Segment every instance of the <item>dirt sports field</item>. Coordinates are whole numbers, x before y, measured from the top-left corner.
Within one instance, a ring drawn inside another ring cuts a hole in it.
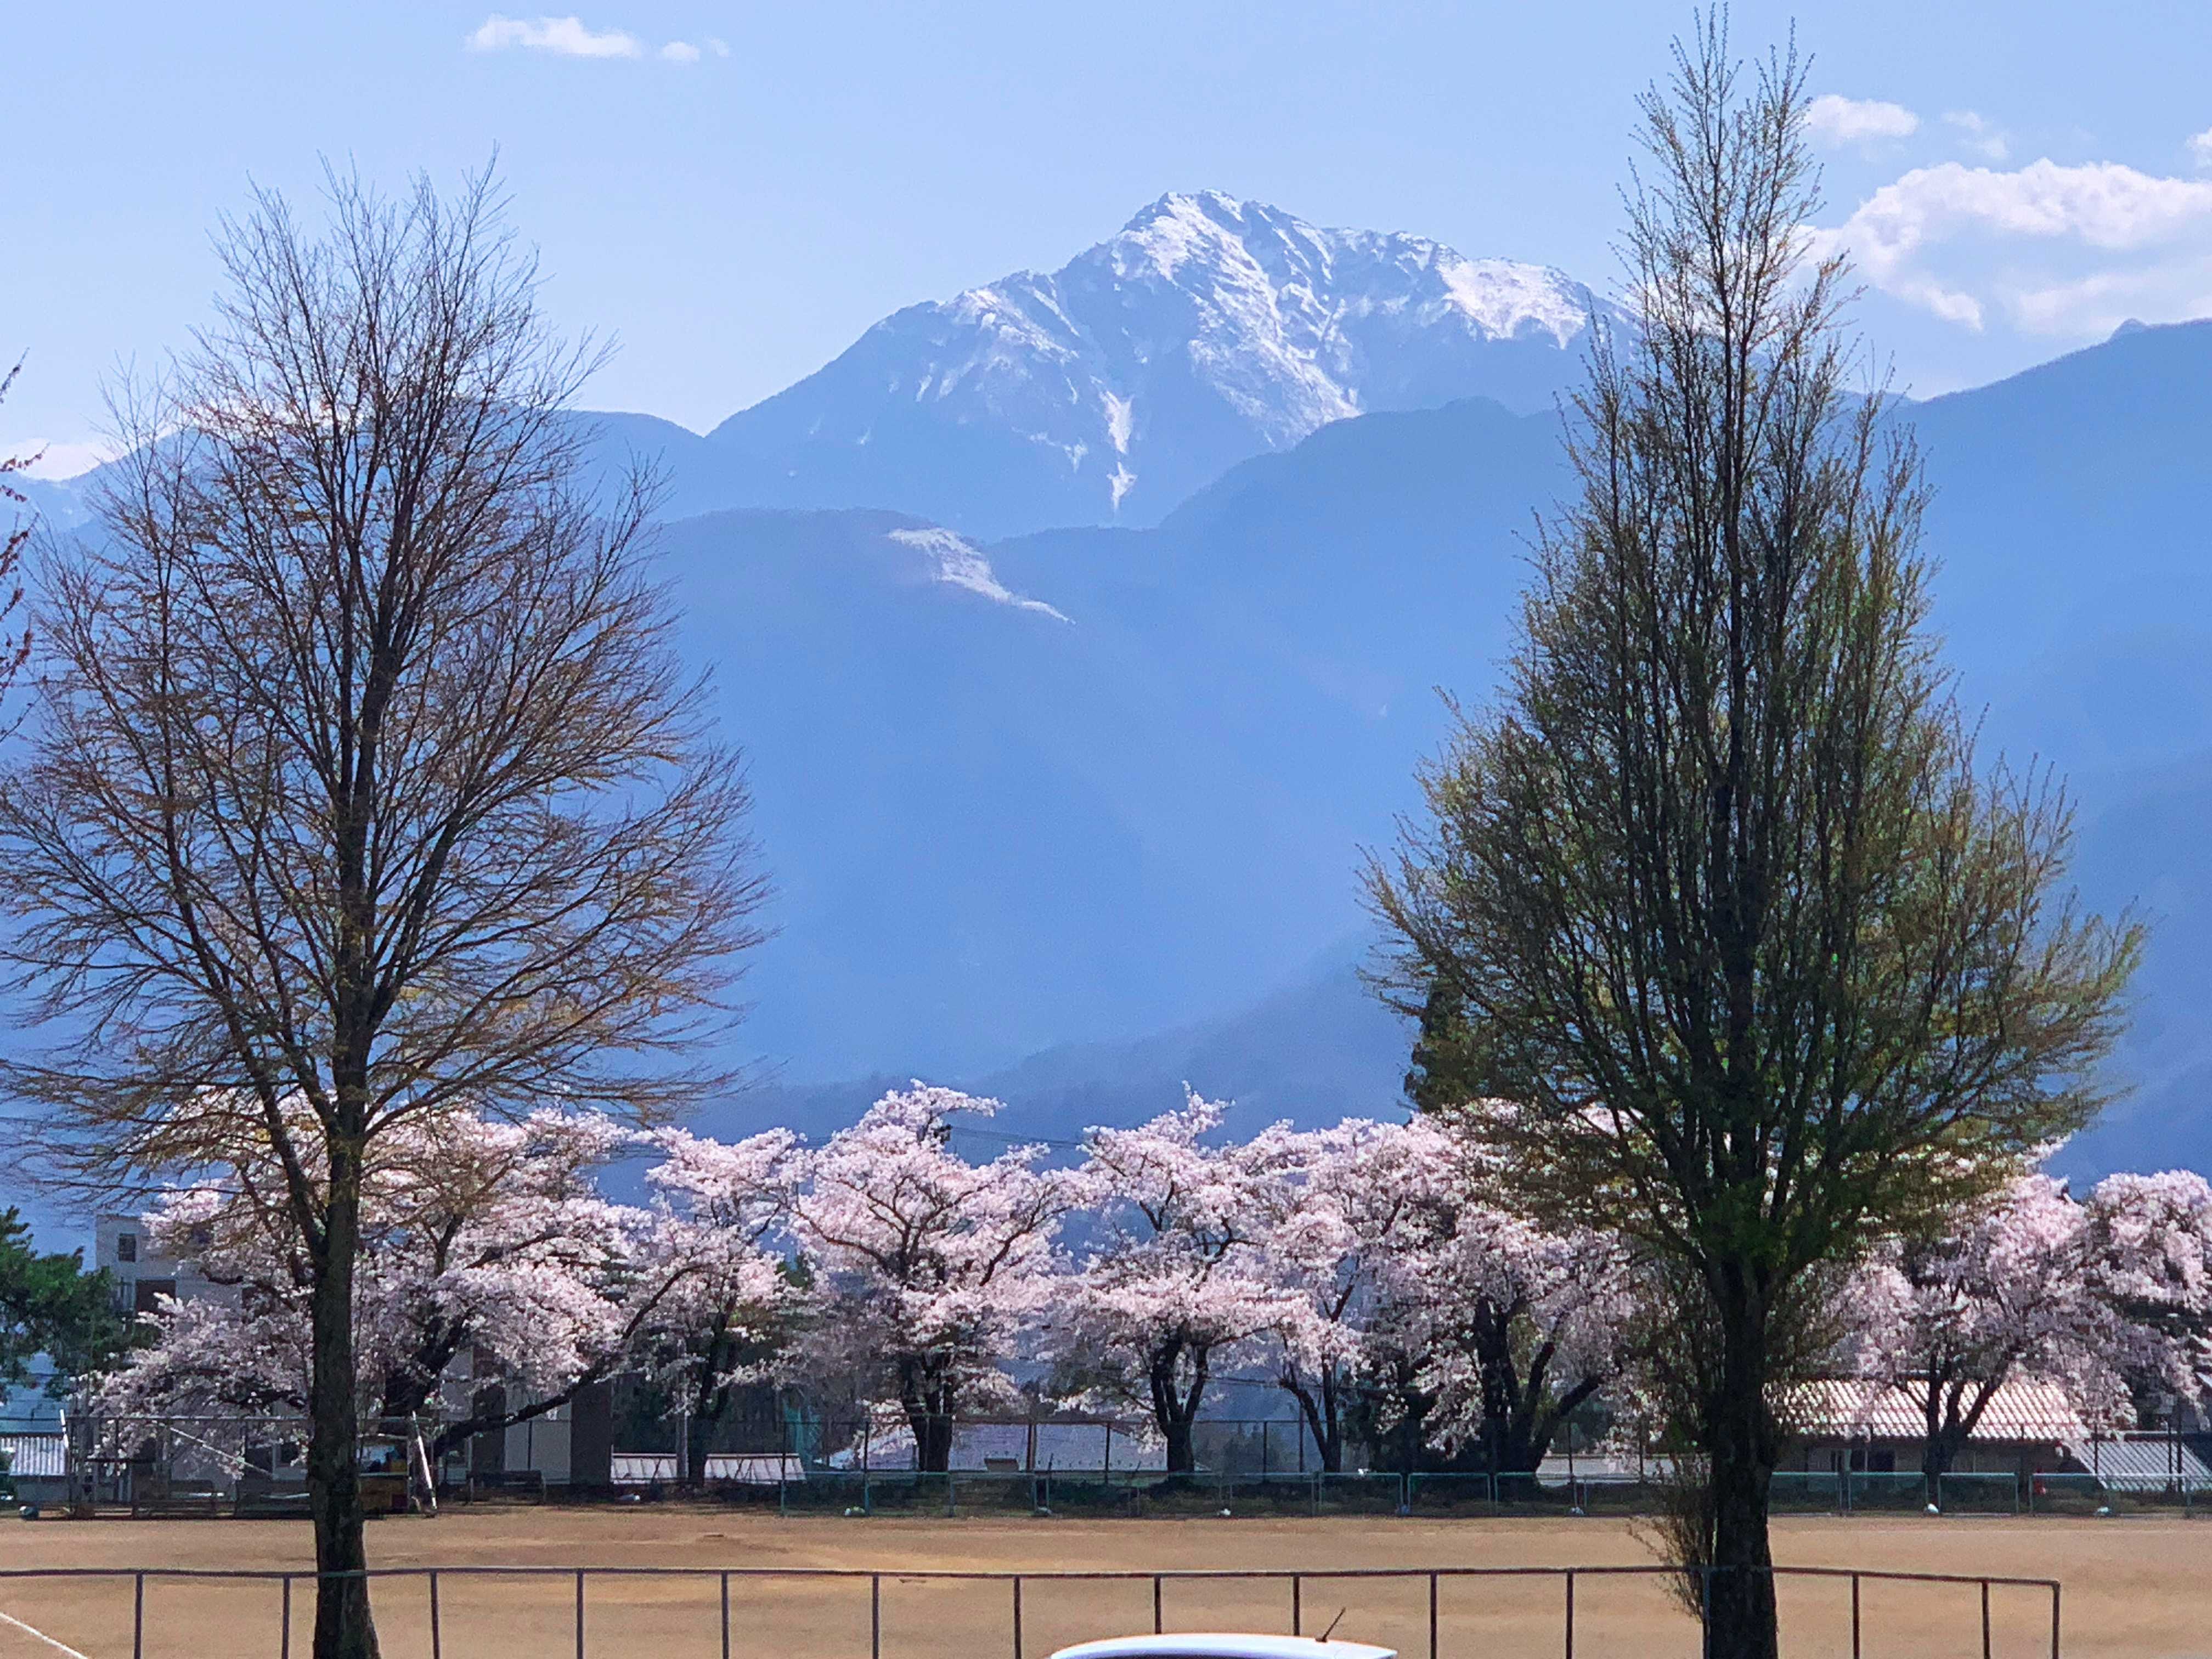
[[[1646,1563],[1650,1554],[1625,1526],[1604,1521],[1210,1520],[1159,1521],[785,1519],[676,1505],[624,1510],[507,1508],[374,1523],[371,1552],[380,1567],[469,1564],[1048,1571],[1066,1569],[1412,1567]],[[2204,1659],[2212,1655],[2212,1521],[1819,1519],[1778,1522],[1778,1555],[1788,1564],[2061,1578],[2064,1586],[2064,1653],[2085,1659]],[[0,1567],[295,1567],[307,1565],[307,1528],[298,1522],[0,1522]],[[441,1580],[441,1659],[563,1659],[574,1652],[573,1578],[470,1579]],[[738,1579],[732,1586],[731,1653],[768,1659],[866,1659],[870,1649],[866,1582]],[[716,1659],[721,1646],[718,1583],[634,1578],[592,1581],[585,1614],[590,1659]],[[129,1659],[133,1613],[129,1583],[0,1578],[0,1659]],[[279,1659],[277,1587],[150,1580],[143,1616],[148,1659]],[[1012,1653],[1010,1586],[886,1580],[882,1586],[882,1651],[887,1659],[955,1659]],[[1556,1578],[1444,1582],[1439,1596],[1440,1654],[1449,1659],[1563,1653],[1562,1588]],[[1978,1591],[1971,1587],[1868,1584],[1863,1589],[1863,1648],[1869,1659],[1976,1659],[1982,1650]],[[1696,1631],[1652,1580],[1578,1580],[1576,1653],[1645,1659],[1695,1659]],[[1145,1583],[1024,1585],[1023,1652],[1037,1659],[1067,1642],[1151,1628],[1151,1584]],[[1412,1659],[1429,1651],[1426,1583],[1308,1583],[1304,1609],[1308,1634],[1346,1607],[1339,1635],[1397,1645]],[[1288,1585],[1170,1583],[1163,1592],[1166,1628],[1288,1629]],[[1794,1581],[1784,1589],[1785,1654],[1808,1657],[1850,1654],[1849,1590],[1838,1582]],[[1993,1659],[2039,1659],[2049,1651],[2049,1601],[2034,1590],[1997,1589],[1992,1601]],[[385,1652],[394,1659],[430,1659],[427,1584],[387,1579],[376,1589]],[[304,1655],[309,1594],[301,1587],[291,1650]]]

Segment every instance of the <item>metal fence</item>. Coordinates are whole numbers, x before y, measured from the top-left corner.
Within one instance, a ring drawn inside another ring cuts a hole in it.
[[[1144,1517],[1200,1515],[1471,1517],[1645,1516],[1659,1512],[1663,1494],[1655,1480],[1616,1472],[1529,1474],[1344,1472],[1212,1466],[1191,1474],[1121,1467],[951,1469],[834,1467],[795,1455],[713,1454],[699,1480],[679,1479],[678,1459],[616,1455],[617,1488],[554,1483],[529,1470],[440,1480],[441,1498],[590,1502],[617,1497],[700,1497],[729,1505],[796,1515],[972,1514]],[[126,1510],[133,1515],[305,1515],[304,1425],[292,1419],[78,1419],[68,1436],[15,1437],[5,1443],[27,1494],[89,1512]],[[1955,1472],[1940,1476],[1934,1510],[1948,1516],[2197,1516],[2212,1513],[2212,1480],[2157,1475]],[[1918,1473],[1783,1470],[1772,1477],[1770,1504],[1774,1514],[1900,1515],[1929,1511],[1927,1482]],[[378,1434],[393,1466],[383,1505],[403,1506],[414,1488],[404,1476],[411,1424]]]
[[[307,1513],[305,1453],[310,1430],[297,1416],[170,1416],[86,1413],[72,1416],[61,1430],[0,1440],[0,1448],[36,1448],[35,1459],[16,1458],[16,1484],[47,1501],[86,1515],[126,1510],[134,1516],[277,1516]],[[408,1419],[367,1421],[362,1425],[358,1458],[364,1485],[377,1509],[404,1508],[410,1493],[424,1487],[429,1470],[424,1440],[435,1425]]]
[[[1939,1476],[1933,1510],[1948,1515],[2073,1515],[2166,1514],[2189,1518],[2212,1512],[2212,1480],[2073,1473],[1949,1472]],[[1927,1481],[1919,1472],[1783,1472],[1773,1475],[1769,1497],[1774,1513],[1890,1514],[1923,1512],[1930,1509]]]
[[[646,1488],[647,1498],[695,1492],[732,1506],[772,1509],[783,1515],[1019,1515],[1139,1517],[1226,1514],[1243,1516],[1633,1517],[1659,1513],[1663,1493],[1655,1483],[1629,1476],[1561,1477],[1486,1474],[1280,1473],[1116,1471],[823,1470],[778,1465],[744,1477]],[[2187,1519],[2212,1512],[2212,1482],[2057,1474],[1960,1474],[1941,1476],[1936,1511],[1945,1515],[2169,1516]],[[1784,1472],[1774,1476],[1770,1504],[1774,1514],[1896,1515],[1928,1512],[1927,1484],[1920,1474]]]
[[[880,1571],[830,1568],[708,1568],[506,1566],[477,1565],[375,1569],[356,1574],[191,1569],[0,1568],[0,1586],[62,1581],[109,1583],[131,1596],[131,1659],[147,1659],[149,1589],[179,1583],[275,1586],[278,1659],[290,1659],[298,1587],[312,1589],[325,1579],[366,1579],[374,1587],[405,1588],[426,1616],[429,1659],[443,1659],[450,1621],[441,1589],[459,1581],[494,1580],[554,1583],[572,1595],[574,1659],[589,1659],[617,1644],[593,1632],[592,1586],[655,1581],[714,1591],[704,1611],[716,1621],[720,1659],[732,1659],[732,1584],[839,1582],[866,1587],[869,1659],[884,1659],[885,1586],[957,1585],[1004,1595],[1003,1651],[1021,1659],[1037,1650],[1025,1632],[1025,1595],[1050,1585],[1149,1584],[1152,1632],[1166,1633],[1169,1590],[1201,1583],[1279,1586],[1285,1595],[1280,1615],[1290,1635],[1304,1634],[1309,1588],[1386,1583],[1425,1589],[1427,1659],[1442,1659],[1442,1590],[1470,1581],[1543,1581],[1557,1586],[1559,1634],[1553,1651],[1576,1659],[1578,1588],[1608,1580],[1680,1581],[1693,1574],[1701,1607],[1711,1607],[1715,1579],[1729,1570],[1638,1566],[1373,1568],[1333,1571],[1228,1569],[1041,1571]],[[1851,1659],[1863,1659],[1865,1587],[1909,1584],[1970,1588],[1977,1590],[1982,1659],[1996,1659],[1993,1596],[1999,1592],[2023,1592],[2048,1601],[2048,1659],[2062,1659],[2062,1586],[2053,1579],[1806,1567],[1757,1569],[1774,1581],[1816,1580],[1847,1586]],[[1710,1621],[1698,1620],[1704,1659],[1714,1659]],[[757,1651],[769,1633],[749,1626],[744,1647]],[[376,1595],[380,1620],[394,1609],[392,1595]],[[244,1633],[233,1625],[226,1646],[238,1650]]]

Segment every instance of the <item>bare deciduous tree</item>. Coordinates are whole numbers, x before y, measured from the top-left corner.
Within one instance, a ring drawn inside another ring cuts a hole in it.
[[[1497,1153],[1517,1203],[1542,1218],[1615,1229],[1650,1255],[1653,1282],[1674,1290],[1679,1406],[1709,1482],[1693,1528],[1710,1551],[1713,1654],[1771,1659],[1776,1637],[1766,1513],[1794,1356],[1816,1348],[1818,1290],[1828,1265],[2008,1177],[2039,1146],[2081,1127],[2099,1104],[2087,1073],[2115,1035],[2138,931],[2080,915],[2062,896],[2069,829],[2063,796],[2039,781],[1980,774],[1928,629],[1918,459],[1879,399],[1853,396],[1842,260],[1808,257],[1819,184],[1803,139],[1803,74],[1793,54],[1742,85],[1716,14],[1641,106],[1650,171],[1632,194],[1625,253],[1634,332],[1597,346],[1571,446],[1580,497],[1545,526],[1509,684],[1494,709],[1468,716],[1425,780],[1429,812],[1370,889],[1400,946],[1395,989],[1407,1012],[1427,1015],[1420,1084],[1456,1090],[1446,1110]]]
[[[535,267],[507,235],[488,173],[448,202],[423,182],[396,203],[335,177],[328,230],[313,234],[267,193],[221,240],[228,283],[215,323],[128,424],[129,455],[94,502],[98,534],[57,549],[40,584],[43,702],[26,755],[0,790],[0,894],[15,922],[5,949],[35,1013],[67,1034],[42,1059],[7,1068],[15,1091],[50,1108],[84,1166],[160,1174],[191,1170],[245,1135],[265,1144],[313,1270],[310,1497],[319,1570],[343,1573],[364,1565],[351,1315],[363,1169],[380,1135],[434,1113],[570,1103],[655,1116],[708,1081],[680,1052],[726,1018],[721,1000],[759,895],[741,831],[745,797],[734,756],[708,738],[699,691],[672,651],[670,608],[645,576],[648,490],[639,482],[610,510],[584,487],[580,430],[563,409],[593,359],[553,339],[534,309]],[[377,1646],[364,1581],[325,1579],[314,1624],[316,1659],[372,1659]]]

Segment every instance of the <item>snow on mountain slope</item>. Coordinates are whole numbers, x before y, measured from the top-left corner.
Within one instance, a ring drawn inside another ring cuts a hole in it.
[[[1012,592],[999,580],[985,553],[956,532],[933,526],[891,530],[886,533],[888,540],[923,555],[933,565],[934,580],[966,589],[1001,604],[1046,615],[1063,622],[1069,619],[1052,605]]]
[[[1547,406],[1579,367],[1576,345],[1594,301],[1589,289],[1547,267],[1465,257],[1432,240],[1403,234],[1319,228],[1273,207],[1208,192],[1164,195],[1117,234],[1052,273],[1025,272],[886,318],[823,371],[723,423],[712,439],[778,480],[769,506],[874,506],[921,514],[972,533],[997,536],[1065,523],[1151,523],[1240,459],[1292,446],[1325,423],[1367,411],[1427,407],[1481,394],[1521,411]]]

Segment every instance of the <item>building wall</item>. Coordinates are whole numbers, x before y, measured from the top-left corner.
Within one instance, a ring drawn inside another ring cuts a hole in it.
[[[1846,1442],[1811,1443],[1803,1448],[1790,1466],[1804,1471],[1831,1472],[1847,1468],[1855,1471],[1917,1474],[1922,1467],[1924,1441],[1876,1438]],[[1953,1473],[2025,1474],[2057,1470],[2071,1467],[2065,1449],[2054,1443],[2006,1442],[1969,1442],[1951,1464]]]
[[[571,1477],[571,1425],[569,1408],[564,1405],[523,1423],[510,1425],[505,1431],[504,1469],[510,1473],[535,1470],[548,1485],[568,1484]]]
[[[213,1297],[234,1301],[237,1293],[234,1287],[217,1285],[204,1277],[181,1268],[175,1260],[150,1252],[142,1217],[106,1215],[96,1218],[94,1264],[108,1271],[118,1286],[118,1304],[126,1311],[152,1312],[155,1297],[164,1293],[188,1300]]]

